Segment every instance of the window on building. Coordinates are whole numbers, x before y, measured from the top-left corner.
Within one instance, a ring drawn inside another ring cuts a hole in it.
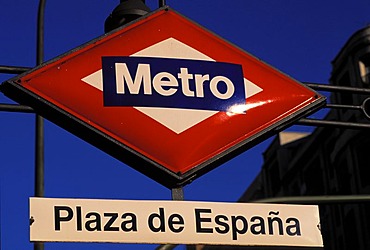
[[[359,63],[359,68],[360,74],[363,84],[368,85],[370,85],[370,53],[360,58]]]
[[[361,188],[367,188],[368,191],[370,187],[370,155],[368,149],[369,144],[370,146],[370,134],[366,133],[361,133],[362,136],[361,136],[360,140],[356,141],[353,143],[354,147],[354,152],[356,157],[355,159],[357,163],[357,168],[359,179],[361,184]]]
[[[347,158],[345,157],[350,157],[348,154],[346,155],[342,155],[339,160],[336,164],[337,181],[338,189],[338,194],[343,195],[349,195],[355,193],[353,189],[351,184],[352,180],[353,177],[351,172],[349,169],[349,163]]]
[[[343,92],[344,93],[340,93],[340,103],[343,104],[349,105],[353,104],[353,98],[351,93]],[[338,82],[337,84],[340,86],[342,86],[346,87],[350,86],[351,81],[350,78],[349,72],[345,72],[341,77]]]
[[[282,186],[280,178],[279,164],[278,163],[275,159],[271,164],[268,169],[268,173],[267,174],[270,187],[270,193],[273,195],[275,195],[281,190]]]
[[[358,230],[358,225],[359,219],[357,218],[355,213],[353,209],[352,209],[345,215],[344,220],[344,228],[343,226],[344,232],[346,245],[346,249],[362,249],[360,246],[361,239]]]
[[[309,167],[303,171],[303,178],[306,185],[306,195],[322,195],[326,192],[324,183],[325,179],[323,175],[324,169],[323,171],[321,163],[319,157],[315,157],[310,163]]]

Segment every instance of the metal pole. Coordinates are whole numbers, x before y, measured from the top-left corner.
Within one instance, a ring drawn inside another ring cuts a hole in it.
[[[311,83],[307,82],[303,82],[305,85],[313,89],[317,90],[335,92],[345,92],[355,94],[362,94],[367,95],[365,94],[370,94],[370,89],[364,88],[351,87],[341,86],[331,85],[325,84]]]
[[[180,187],[172,188],[171,190],[172,196],[172,200],[176,201],[174,200],[180,201],[184,200],[184,195],[183,188],[181,185]],[[164,244],[166,245],[161,245],[156,248],[156,250],[171,250],[173,249],[178,245],[174,244]]]
[[[339,196],[333,195],[323,195],[321,196],[297,196],[283,197],[267,198],[251,201],[254,203],[266,203],[301,204],[310,204],[314,205],[323,204],[336,204],[353,203],[357,203],[370,202],[370,195],[337,195]]]
[[[343,109],[358,110],[362,110],[362,107],[357,105],[351,105],[339,104],[335,104],[330,103],[326,104],[325,108],[338,109]]]
[[[45,10],[46,0],[40,0],[39,3],[38,15],[37,26],[37,35],[36,60],[37,65],[43,63],[44,57],[44,18]]]
[[[183,187],[175,187],[177,188],[172,188],[172,200],[176,200],[180,201],[184,200],[184,196]]]
[[[44,197],[44,121],[42,117],[36,114],[35,149],[35,197]],[[37,52],[36,61],[37,65],[43,63],[44,55],[44,17],[46,0],[40,0],[39,3],[37,25],[37,41],[36,54]],[[44,250],[44,243],[34,243],[34,250]]]
[[[11,104],[0,104],[0,111],[15,112],[33,113],[34,113],[34,111],[31,107],[23,105]]]
[[[159,0],[159,6],[160,8],[166,5],[166,1],[164,0]]]
[[[351,129],[370,129],[370,124],[366,123],[343,122],[339,121],[321,120],[320,120],[308,118],[303,118],[294,123],[297,125],[313,126],[328,127],[338,128]]]
[[[31,69],[32,68],[27,67],[11,66],[0,65],[0,73],[13,74],[20,74],[27,71]]]

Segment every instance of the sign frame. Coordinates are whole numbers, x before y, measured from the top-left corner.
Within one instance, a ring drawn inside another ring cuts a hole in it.
[[[66,53],[40,65],[33,69],[9,80],[0,85],[2,91],[5,95],[21,104],[30,106],[40,115],[117,159],[133,168],[152,179],[169,188],[181,187],[187,184],[259,143],[278,132],[294,124],[297,120],[310,114],[325,105],[325,98],[313,91],[315,100],[309,104],[295,112],[264,128],[260,131],[240,142],[226,149],[214,156],[200,163],[185,173],[175,172],[105,133],[88,123],[75,116],[66,110],[27,89],[20,84],[22,78],[25,76],[41,70],[65,58],[67,58],[93,47],[97,44],[102,43],[107,38],[123,31],[130,26],[143,21],[148,18],[168,12],[173,12],[204,31],[209,33],[219,39],[253,57],[248,53],[190,20],[168,7],[167,5],[113,31],[76,48]],[[304,88],[310,89],[302,84]]]

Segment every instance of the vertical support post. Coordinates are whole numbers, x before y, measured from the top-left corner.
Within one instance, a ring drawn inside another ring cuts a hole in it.
[[[41,116],[36,114],[35,137],[35,196],[38,197],[43,197],[44,195],[44,121],[42,117]]]
[[[164,0],[159,0],[159,8],[160,8],[166,5],[166,1]]]
[[[181,185],[180,187],[176,187],[171,189],[172,199],[172,200],[176,201],[174,200],[180,201],[184,200],[184,195],[183,188]],[[174,249],[177,245],[175,244],[164,244],[166,245],[161,245],[156,248],[156,250],[170,250]]]
[[[44,121],[42,117],[36,114],[35,145],[35,197],[44,197]],[[46,0],[40,0],[39,3],[37,25],[37,35],[36,60],[37,66],[43,62],[44,54],[44,17]],[[34,250],[44,250],[44,243],[34,243]]]
[[[184,196],[183,187],[181,186],[179,187],[173,188],[171,189],[172,195],[172,200],[184,200]]]

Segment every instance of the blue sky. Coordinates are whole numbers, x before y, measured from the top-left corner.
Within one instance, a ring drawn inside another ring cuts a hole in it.
[[[370,24],[370,2],[366,0],[328,0],[322,1],[284,0],[280,1],[270,0],[251,1],[247,0],[167,0],[167,4],[180,13],[299,81],[308,82],[327,83],[330,76],[331,62],[350,36],[356,31]],[[166,188],[51,123],[46,120],[45,129],[45,196],[50,197],[153,200],[171,200],[171,192]],[[1,249],[34,249],[28,238],[28,198],[34,195],[34,143],[35,115],[29,114],[0,112],[0,223]],[[45,60],[51,59],[103,34],[105,19],[118,3],[118,0],[101,1],[95,0],[47,1],[45,19]],[[185,200],[235,202],[249,185],[261,168],[263,158],[262,154],[268,145],[269,139],[198,179],[184,188]],[[36,21],[38,1],[21,0],[3,1],[1,5],[0,26],[0,65],[9,65],[34,67],[36,62]],[[47,243],[45,249],[154,249],[156,245]],[[157,0],[146,0],[152,10],[157,9]],[[13,102],[0,93],[0,103],[13,103]],[[9,79],[13,75],[0,74],[0,82]],[[310,128],[296,126],[290,129],[303,131]]]

